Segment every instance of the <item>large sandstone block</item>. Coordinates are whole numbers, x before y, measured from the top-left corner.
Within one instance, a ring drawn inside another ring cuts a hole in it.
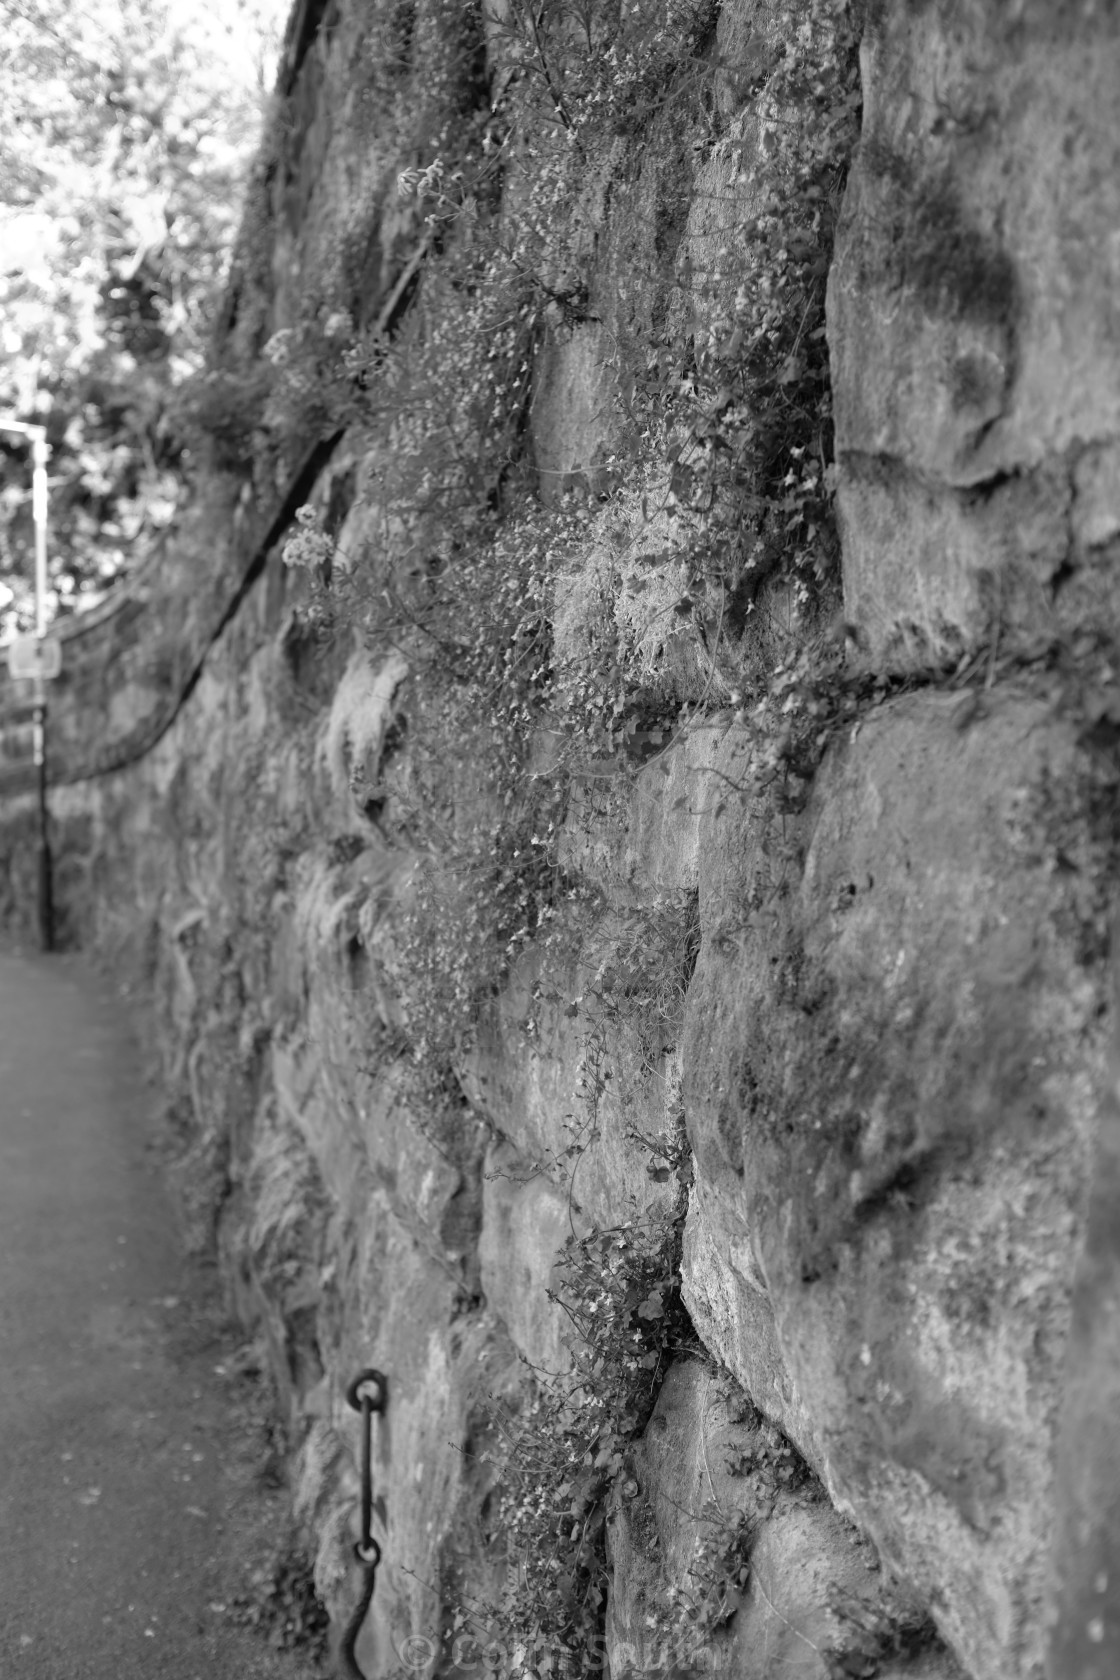
[[[922,1676],[922,1680],[956,1680],[960,1672],[950,1655],[923,1634],[924,1612],[880,1568],[874,1549],[834,1510],[783,1439],[726,1380],[698,1361],[684,1360],[670,1368],[649,1424],[633,1448],[608,1521],[612,1582],[607,1619],[607,1648],[612,1676],[654,1672],[734,1674],[738,1680],[770,1680],[776,1675],[828,1680],[837,1673]]]
[[[507,1144],[497,1143],[487,1154],[483,1194],[483,1216],[479,1242],[479,1277],[487,1309],[502,1319],[515,1345],[536,1370],[551,1374],[564,1373],[571,1364],[566,1345],[571,1326],[561,1306],[548,1298],[554,1283],[554,1268],[568,1236],[575,1228],[566,1194],[530,1168]]]
[[[1048,0],[1012,7],[943,0],[918,8],[891,0],[873,10],[863,49],[864,124],[829,283],[828,307],[847,615],[862,633],[868,657],[906,667],[951,659],[1003,626],[1002,645],[1031,646],[1073,623],[1116,621],[1114,581],[1120,513],[1116,450],[1120,441],[1120,139],[1114,118],[1120,74],[1120,27],[1113,9]]]
[[[711,822],[700,889],[705,938],[690,996],[685,1048],[685,1111],[698,1167],[685,1256],[685,1298],[704,1338],[815,1464],[832,1493],[933,1607],[940,1628],[977,1680],[1040,1675],[1055,1503],[1052,1452],[1100,1073],[1102,905],[1091,773],[1049,695],[1024,688],[991,696],[979,715],[955,693],[923,693],[882,707],[824,763],[804,818],[805,865],[759,892],[760,813],[748,804]]]

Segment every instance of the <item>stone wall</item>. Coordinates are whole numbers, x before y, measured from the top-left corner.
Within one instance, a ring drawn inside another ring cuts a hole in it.
[[[502,1416],[516,1416],[526,1368],[563,1373],[573,1357],[555,1269],[568,1238],[658,1224],[681,1229],[680,1294],[695,1337],[668,1366],[603,1498],[608,1579],[600,1654],[615,1680],[652,1670],[770,1676],[1102,1680],[1120,1666],[1114,1427],[1117,1368],[1110,955],[1120,700],[1113,661],[1120,432],[1118,290],[1120,29],[1110,7],[884,0],[862,18],[863,125],[828,285],[847,668],[864,683],[851,716],[828,717],[816,774],[784,805],[758,784],[753,713],[713,666],[702,706],[644,766],[585,768],[566,789],[557,851],[566,880],[597,896],[596,944],[523,946],[447,1082],[434,1089],[414,1055],[401,936],[420,856],[403,792],[417,750],[401,719],[424,709],[424,667],[359,621],[317,634],[310,581],[278,552],[296,506],[332,507],[341,551],[377,546],[379,452],[362,424],[258,442],[251,473],[211,477],[167,551],[101,611],[64,632],[66,672],[52,699],[52,806],[65,937],[102,954],[149,994],[179,1151],[174,1168],[188,1246],[220,1255],[233,1305],[266,1346],[291,1442],[293,1499],[337,1626],[356,1599],[357,1426],[343,1390],[367,1364],[387,1372],[390,1401],[374,1464],[384,1561],[359,1656],[368,1676],[469,1673],[479,1639],[522,1673],[497,1613],[506,1567],[497,1518]],[[281,149],[266,159],[224,326],[228,357],[245,365],[298,316],[299,275],[362,245],[360,317],[387,322],[404,297],[424,228],[391,186],[400,158],[378,139],[358,75],[366,14],[335,1],[296,11],[287,45]],[[602,497],[555,608],[560,643],[601,579],[615,456],[627,434],[610,347],[626,310],[678,308],[636,279],[664,231],[667,160],[690,152],[653,112],[583,199],[596,318],[573,325],[556,309],[538,355],[531,425],[542,502],[572,481]],[[726,0],[714,25],[715,99],[736,128],[738,152],[696,153],[673,227],[695,256],[767,199],[767,147],[751,112],[790,17],[754,0]],[[25,770],[0,767],[0,917],[16,929],[29,899],[34,808]],[[587,997],[612,961],[646,977],[634,929],[675,952],[672,984],[589,1019]],[[444,773],[451,814],[472,797],[470,741],[452,740]],[[27,701],[2,679],[0,710],[14,755]],[[782,606],[780,578],[758,595],[760,617]],[[541,729],[534,775],[548,781],[550,735]],[[584,1096],[592,1047],[598,1059],[591,1126]]]

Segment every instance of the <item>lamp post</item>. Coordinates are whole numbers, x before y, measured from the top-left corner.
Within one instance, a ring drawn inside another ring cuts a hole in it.
[[[46,738],[47,713],[46,676],[57,674],[57,663],[48,666],[44,645],[46,631],[48,479],[47,466],[50,452],[44,427],[0,417],[0,431],[28,438],[32,448],[32,509],[35,543],[35,643],[33,667],[33,754],[37,774],[39,821],[38,916],[41,945],[45,952],[53,949],[53,887],[47,799]],[[10,661],[13,675],[21,674],[14,649]]]

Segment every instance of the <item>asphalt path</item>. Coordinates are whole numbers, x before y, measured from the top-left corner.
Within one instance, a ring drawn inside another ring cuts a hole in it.
[[[0,1677],[9,1680],[289,1680],[314,1671],[231,1618],[232,1555],[248,1517],[244,1432],[220,1344],[210,1335],[182,1335],[182,1324],[205,1322],[196,1310],[203,1282],[178,1252],[175,1224],[151,1144],[158,1094],[145,1082],[124,999],[76,958],[0,953]]]

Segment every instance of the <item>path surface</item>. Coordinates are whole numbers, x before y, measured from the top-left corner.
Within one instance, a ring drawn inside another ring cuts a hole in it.
[[[152,1091],[143,1083],[138,1052],[125,1027],[126,1004],[75,958],[0,954],[0,1675],[9,1680],[294,1680],[315,1670],[230,1619],[237,1550],[250,1544],[266,1496],[254,1489],[237,1381],[204,1304],[202,1279],[179,1258],[171,1212],[151,1145]]]

